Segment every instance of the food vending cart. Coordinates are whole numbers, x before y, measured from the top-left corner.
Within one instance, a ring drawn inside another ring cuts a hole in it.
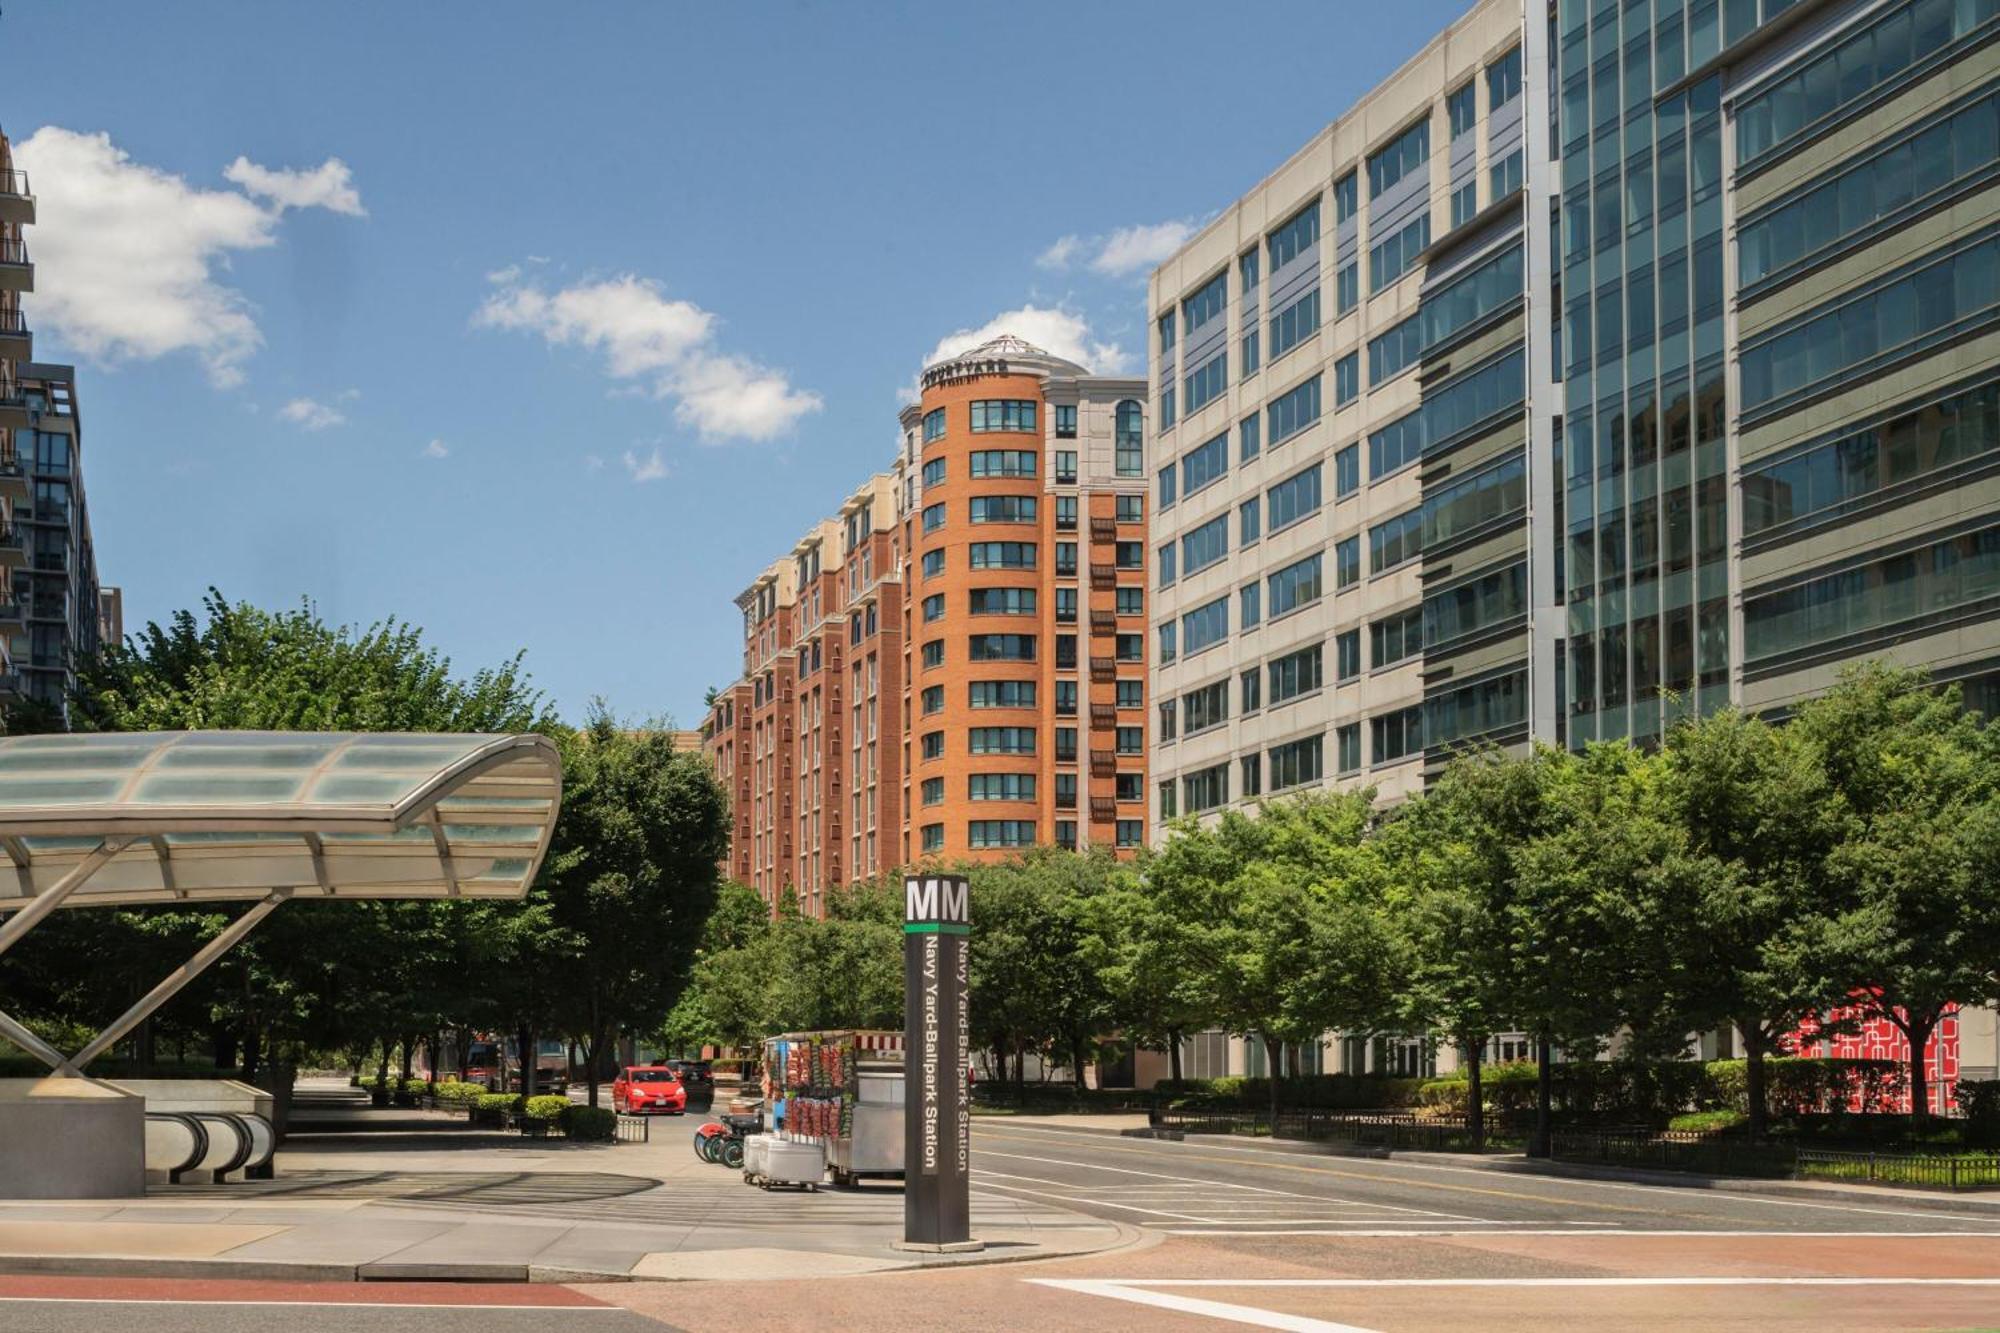
[[[764,1095],[770,1142],[752,1158],[746,1155],[745,1178],[750,1184],[815,1187],[828,1173],[836,1185],[848,1186],[865,1177],[901,1177],[903,1173],[903,1114],[904,1092],[902,1034],[893,1032],[841,1030],[782,1034],[763,1042]]]

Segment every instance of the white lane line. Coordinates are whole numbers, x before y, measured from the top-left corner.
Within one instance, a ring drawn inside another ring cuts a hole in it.
[[[1190,1187],[1211,1188],[1211,1182],[1184,1176],[1083,1162],[996,1151],[991,1149],[975,1149],[982,1155],[1092,1170],[1149,1177],[1177,1182]],[[1315,1203],[1369,1207],[1391,1212],[1446,1219],[1460,1219],[1460,1215],[1413,1207],[1382,1204],[1347,1198],[1317,1196],[1282,1190],[1237,1184],[1233,1189],[1265,1195],[1308,1200]],[[1061,1182],[1072,1188],[1088,1188],[1069,1182]]]
[[[1266,1220],[1217,1221],[1210,1228],[1195,1230],[1169,1230],[1168,1234],[1239,1235],[1275,1234],[1431,1234],[1431,1228],[1446,1234],[1462,1228],[1509,1228],[1517,1224],[1504,1221],[1481,1221],[1398,1222],[1394,1228],[1384,1228],[1380,1219],[1300,1218],[1282,1218]],[[1320,1229],[1311,1232],[1269,1231],[1260,1228],[1305,1227]],[[1353,1230],[1353,1228],[1373,1228],[1373,1230]],[[1571,1234],[1566,1231],[1549,1234]]]
[[[1188,1288],[1327,1288],[1350,1289],[1395,1288],[1599,1288],[1737,1286],[1933,1286],[2000,1287],[2000,1277],[1836,1276],[1717,1276],[1522,1277],[1416,1278],[1203,1279],[1144,1278],[1095,1280],[1107,1286],[1134,1286]],[[1043,1279],[1027,1279],[1055,1285],[1059,1282]]]
[[[176,1299],[37,1296],[0,1296],[0,1303],[156,1306],[198,1306],[211,1309],[264,1308],[270,1309],[305,1308],[364,1310],[391,1309],[445,1311],[514,1311],[568,1314],[597,1312],[616,1313],[621,1307],[604,1305],[572,1306],[521,1304],[418,1303],[400,1302],[253,1300],[209,1299],[190,1297]]]
[[[1219,1219],[1202,1216],[1092,1199],[1086,1196],[1031,1189],[1026,1186],[993,1182],[988,1184],[988,1188],[1008,1190],[1072,1204],[1098,1203],[1125,1211],[1148,1214],[1158,1217],[1216,1225]],[[1005,1180],[1029,1180],[1041,1184],[1052,1184],[1062,1188],[1063,1183],[1029,1177],[1007,1176]],[[991,1177],[998,1173],[982,1172],[982,1176]]]
[[[1345,1160],[1401,1170],[1480,1175],[1491,1181],[1496,1177],[1552,1185],[1652,1193],[1687,1190],[1690,1186],[1628,1183],[1488,1168],[1465,1167],[1382,1158],[1341,1158],[1337,1155],[1290,1152],[1234,1145],[1201,1143],[1193,1146],[1202,1151],[1247,1154],[1263,1159]],[[1977,1224],[1992,1224],[1997,1220],[1991,1215],[1956,1213],[1941,1209],[1889,1209],[1777,1198],[1749,1192],[1707,1191],[1711,1198],[1734,1204],[1826,1210],[1902,1217],[1943,1218]],[[1073,1143],[1078,1133],[1037,1126],[1013,1125],[1008,1129],[1056,1136]],[[1147,1157],[1147,1150],[1123,1147],[1114,1149]],[[1166,1144],[1170,1153],[1174,1145],[1165,1140],[1133,1140]],[[1559,1205],[1563,1200],[1552,1197],[1545,1202]],[[1393,1183],[1393,1177],[1383,1176],[1384,1183]]]
[[[1080,1279],[1025,1279],[1038,1285],[1225,1321],[1294,1333],[1376,1333],[1368,1329],[1301,1316],[1277,1313],[1249,1306],[1185,1297],[1128,1286],[1119,1283]]]

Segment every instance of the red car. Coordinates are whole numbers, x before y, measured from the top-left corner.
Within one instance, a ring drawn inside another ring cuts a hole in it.
[[[663,1065],[627,1067],[612,1085],[612,1102],[614,1110],[636,1114],[660,1113],[677,1115],[685,1112],[686,1090],[673,1070]]]

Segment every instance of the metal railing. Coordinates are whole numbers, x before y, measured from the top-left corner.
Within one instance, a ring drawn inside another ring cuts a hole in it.
[[[32,195],[28,174],[22,170],[9,168],[0,170],[0,195],[27,197]]]
[[[0,239],[0,264],[25,265],[31,263],[25,242],[18,238]]]
[[[1795,1179],[1807,1180],[1858,1181],[1876,1184],[1949,1190],[1955,1192],[2000,1189],[2000,1155],[1911,1155],[1800,1149],[1796,1155]]]
[[[650,1143],[650,1119],[646,1117],[620,1114],[616,1116],[615,1127],[616,1141]]]
[[[31,333],[23,311],[17,308],[0,309],[0,334],[25,335]]]
[[[1412,1151],[1471,1151],[1474,1139],[1463,1114],[1420,1115],[1395,1110],[1353,1111],[1280,1109],[1275,1119],[1265,1111],[1160,1111],[1151,1116],[1152,1128],[1188,1134],[1225,1134],[1267,1136],[1285,1139],[1347,1144],[1357,1147]],[[1501,1146],[1519,1134],[1509,1118],[1490,1113],[1486,1118],[1485,1132],[1489,1146]]]
[[[1793,1175],[1795,1150],[1788,1145],[1752,1142],[1740,1137],[1681,1131],[1657,1131],[1645,1129],[1558,1130],[1551,1135],[1551,1155],[1555,1160],[1720,1175],[1779,1177]]]

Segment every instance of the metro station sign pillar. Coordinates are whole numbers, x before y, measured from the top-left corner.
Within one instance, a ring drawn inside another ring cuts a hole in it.
[[[970,1151],[968,967],[969,923],[968,881],[960,875],[920,875],[905,879],[905,1228],[902,1248],[930,1251],[969,1251],[984,1247],[969,1235],[969,1155]]]

